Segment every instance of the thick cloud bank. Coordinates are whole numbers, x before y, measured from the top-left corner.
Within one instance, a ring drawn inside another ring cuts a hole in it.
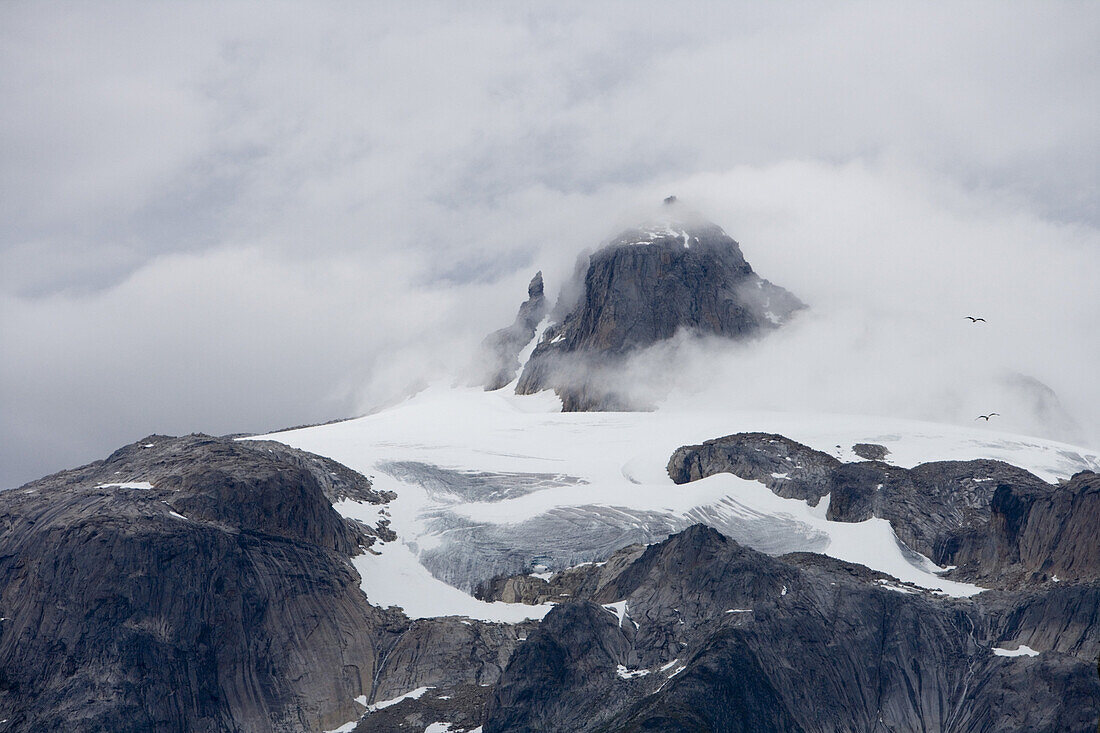
[[[458,6],[452,4],[200,5],[6,3],[0,14],[0,260],[0,487],[92,458],[149,432],[252,431],[349,415],[382,403],[466,360],[484,334],[509,322],[535,269],[543,269],[551,295],[571,271],[576,253],[615,233],[635,208],[674,193],[728,229],[758,272],[795,292],[813,308],[786,332],[747,348],[686,343],[680,355],[646,354],[638,369],[675,371],[671,401],[698,401],[700,384],[718,383],[730,405],[888,413],[969,423],[978,412],[1001,411],[1001,427],[1100,444],[1100,391],[1092,376],[1100,356],[1100,209],[1099,10],[1088,5],[863,3],[785,5],[585,4]],[[972,328],[967,313],[988,318]]]

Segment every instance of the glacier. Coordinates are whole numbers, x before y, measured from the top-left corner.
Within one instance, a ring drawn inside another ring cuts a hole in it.
[[[397,498],[384,507],[343,500],[334,506],[345,517],[376,523],[382,511],[399,539],[379,544],[354,559],[367,599],[380,606],[400,606],[412,618],[455,616],[510,623],[540,618],[553,607],[483,602],[470,595],[476,585],[497,575],[560,569],[603,559],[626,544],[655,542],[702,521],[742,544],[770,554],[809,550],[863,565],[929,591],[963,597],[982,592],[980,587],[939,577],[945,570],[901,544],[886,519],[873,518],[857,524],[827,521],[823,503],[811,508],[805,501],[781,498],[760,483],[724,473],[679,486],[671,481],[665,467],[675,448],[732,433],[754,431],[776,432],[847,461],[860,460],[850,446],[873,442],[889,449],[889,462],[906,468],[932,460],[998,459],[1024,468],[1051,482],[1085,469],[1100,470],[1100,457],[1093,451],[1052,441],[975,428],[866,416],[661,408],[651,412],[561,412],[561,401],[550,391],[529,395],[436,384],[395,406],[361,418],[247,438],[277,441],[333,459],[372,478],[379,488],[395,490]]]

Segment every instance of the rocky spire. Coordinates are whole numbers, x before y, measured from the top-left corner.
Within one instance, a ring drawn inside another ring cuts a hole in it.
[[[547,309],[542,272],[538,271],[528,285],[528,298],[520,307],[514,322],[509,326],[492,333],[482,342],[478,367],[481,375],[477,382],[484,385],[486,390],[500,389],[514,380],[521,366],[519,355],[525,346],[535,338],[537,326],[546,314]]]
[[[590,257],[581,283],[573,283],[572,291],[581,294],[559,322],[548,327],[522,372],[516,391],[524,395],[553,387],[562,398],[564,410],[632,409],[613,384],[621,378],[621,360],[631,352],[672,337],[679,331],[737,339],[749,338],[777,328],[805,304],[788,291],[758,276],[743,256],[739,246],[721,227],[685,209],[682,203],[669,196],[658,215],[645,224],[623,231]]]

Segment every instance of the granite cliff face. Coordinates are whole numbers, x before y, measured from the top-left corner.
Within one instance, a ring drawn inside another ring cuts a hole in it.
[[[717,226],[671,203],[656,222],[623,232],[578,265],[575,282],[566,283],[547,327],[523,369],[516,390],[521,395],[553,388],[562,399],[564,411],[638,408],[621,383],[623,362],[631,353],[683,333],[743,340],[777,328],[804,305],[792,294],[755,274],[736,242]],[[514,326],[492,335],[486,343],[508,343],[505,368],[485,382],[490,389],[508,384],[517,365],[510,355],[519,351],[518,333],[534,335],[536,320],[528,318],[521,329],[519,317]]]
[[[390,621],[364,601],[347,557],[388,531],[384,524],[371,528],[347,524],[332,508],[325,489],[372,503],[388,500],[363,478],[316,456],[287,461],[261,447],[198,435],[179,438],[152,436],[118,451],[106,460],[42,479],[0,496],[0,714],[19,730],[303,730],[353,714],[352,698],[369,691],[379,652],[374,634],[348,634],[350,628],[385,628]]]

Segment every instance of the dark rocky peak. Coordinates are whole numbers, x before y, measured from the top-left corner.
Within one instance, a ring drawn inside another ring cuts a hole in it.
[[[657,216],[610,239],[603,247],[579,263],[573,282],[565,284],[555,310],[555,322],[547,328],[523,370],[516,391],[524,395],[552,387],[562,398],[564,411],[637,408],[623,395],[622,364],[631,353],[686,332],[692,335],[739,339],[755,337],[781,326],[796,311],[805,307],[794,295],[755,274],[738,245],[720,226],[701,217],[675,201],[665,204]]]
[[[608,602],[627,597],[648,577],[661,573],[669,567],[676,567],[679,572],[690,572],[698,566],[704,566],[709,571],[716,569],[716,558],[723,556],[737,556],[742,548],[737,542],[726,537],[708,525],[697,523],[661,542],[650,545],[636,560],[601,591],[599,598]]]
[[[607,603],[629,598],[635,600],[635,605],[654,602],[655,597],[664,597],[663,606],[677,609],[687,623],[711,614],[719,614],[729,608],[742,608],[753,598],[755,602],[781,594],[785,585],[793,592],[797,586],[797,575],[787,565],[738,543],[705,524],[696,524],[650,547],[597,593],[596,600]],[[714,591],[705,598],[695,597],[691,592],[684,593],[684,586],[708,587]]]
[[[477,367],[479,375],[475,383],[485,385],[486,390],[500,389],[515,379],[521,366],[519,356],[525,346],[535,338],[537,327],[546,314],[547,308],[542,274],[539,270],[529,283],[527,300],[521,304],[514,322],[509,326],[494,332],[485,338],[481,346]]]
[[[633,562],[647,550],[647,544],[631,544],[615,552],[600,563],[585,563],[556,573],[547,579],[528,574],[497,576],[481,583],[475,591],[475,597],[489,602],[498,601],[536,605],[551,602],[558,603],[563,598],[579,598],[606,599],[619,591],[608,592],[604,590],[611,585],[625,569],[632,567]],[[610,601],[620,600],[616,597]]]
[[[544,293],[544,286],[542,272],[538,271],[532,279],[528,287],[528,299],[532,300],[543,297]]]

